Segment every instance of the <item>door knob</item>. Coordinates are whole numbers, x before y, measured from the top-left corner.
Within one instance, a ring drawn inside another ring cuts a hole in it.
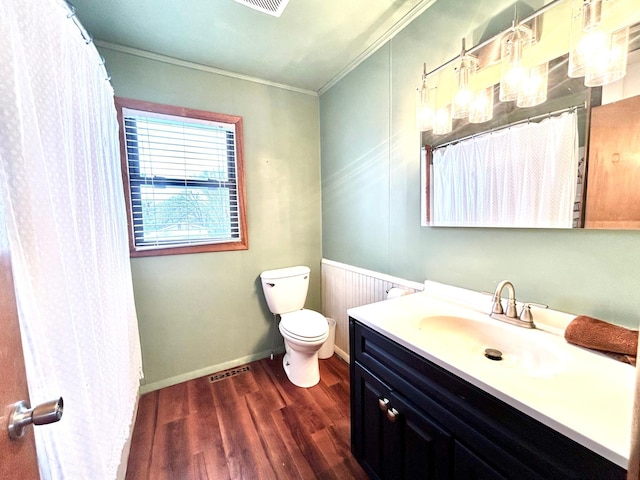
[[[61,396],[59,399],[53,400],[41,404],[31,409],[29,403],[23,400],[14,404],[9,417],[8,431],[10,439],[15,440],[23,436],[26,426],[30,424],[41,425],[57,422],[61,419],[63,412],[63,399]]]
[[[384,412],[386,412],[388,408],[388,406],[389,400],[385,398],[379,398],[378,400],[379,404],[379,408]]]

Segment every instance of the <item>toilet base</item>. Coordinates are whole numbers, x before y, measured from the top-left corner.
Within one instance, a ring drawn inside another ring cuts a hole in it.
[[[286,352],[283,358],[283,368],[287,376],[292,383],[298,387],[307,388],[314,386],[319,383],[320,377],[317,351],[311,354],[308,352],[297,352],[285,344]]]

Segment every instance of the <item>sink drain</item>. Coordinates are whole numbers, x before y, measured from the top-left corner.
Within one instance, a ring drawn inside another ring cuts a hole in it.
[[[492,348],[486,348],[484,351],[485,358],[486,357],[491,360],[498,361],[502,360],[502,353],[500,350]]]

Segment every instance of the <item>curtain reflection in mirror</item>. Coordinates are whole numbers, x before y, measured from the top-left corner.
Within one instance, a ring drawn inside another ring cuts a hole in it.
[[[577,114],[573,111],[535,123],[526,123],[478,136],[434,150],[431,171],[431,226],[442,226],[572,228],[579,156],[577,121]]]

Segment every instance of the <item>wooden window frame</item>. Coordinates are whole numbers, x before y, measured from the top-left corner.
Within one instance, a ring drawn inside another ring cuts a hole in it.
[[[243,250],[248,250],[248,232],[246,216],[246,198],[244,164],[243,124],[242,117],[162,104],[119,97],[115,97],[115,103],[120,133],[121,168],[127,214],[130,252],[130,257],[140,257]],[[181,245],[161,247],[136,247],[133,216],[131,184],[128,165],[123,108],[194,119],[233,124],[235,128],[235,147],[236,181],[238,217],[240,235],[238,241],[228,242],[201,243],[193,245]]]

